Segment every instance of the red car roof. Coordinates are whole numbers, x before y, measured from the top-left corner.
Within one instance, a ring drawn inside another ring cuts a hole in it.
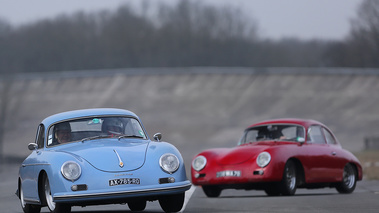
[[[249,126],[248,128],[253,128],[251,127],[257,126],[271,124],[282,124],[280,123],[287,124],[295,124],[303,126],[306,128],[307,128],[312,125],[320,125],[326,127],[325,125],[317,121],[309,119],[302,119],[288,118],[285,118],[281,119],[275,119],[263,121]]]

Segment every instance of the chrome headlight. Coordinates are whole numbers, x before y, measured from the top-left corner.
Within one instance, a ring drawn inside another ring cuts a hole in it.
[[[166,172],[170,174],[171,174],[178,170],[180,163],[179,164],[179,159],[173,154],[168,153],[161,156],[159,162],[161,168]]]
[[[198,171],[202,170],[205,166],[207,162],[207,159],[203,156],[200,155],[198,156],[193,160],[192,165],[193,169],[197,171]]]
[[[259,154],[256,160],[258,166],[263,168],[264,167],[268,165],[271,159],[271,155],[267,152],[263,152]]]
[[[62,175],[68,180],[73,181],[77,180],[80,177],[81,173],[81,168],[79,164],[75,162],[71,161],[67,161],[62,165],[61,170]]]

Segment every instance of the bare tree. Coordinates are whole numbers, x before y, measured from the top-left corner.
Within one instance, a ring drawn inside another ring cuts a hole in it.
[[[2,72],[3,74],[5,69],[2,69],[2,67],[6,66],[7,62],[8,63],[7,59],[8,49],[6,43],[7,45],[7,38],[8,38],[11,31],[11,27],[9,23],[7,21],[0,18],[0,75]]]
[[[10,32],[11,28],[9,24],[4,20],[0,19],[0,73],[1,78],[4,78],[0,82],[0,120],[4,122],[0,122],[0,161],[3,162],[3,157],[4,159],[3,152],[4,128],[5,119],[8,100],[8,94],[10,83],[11,82],[6,79],[5,80],[5,75],[1,73],[1,68],[6,62],[1,60],[6,58],[6,52],[5,52],[7,48],[5,48],[6,38]]]
[[[4,78],[2,82],[2,86],[0,94],[0,120],[3,122],[0,122],[0,161],[3,162],[4,162],[4,155],[3,150],[5,126],[4,125],[6,122],[7,107],[9,100],[9,91],[11,84],[12,81],[11,78],[6,77],[2,76]]]
[[[349,40],[351,51],[356,59],[358,59],[357,64],[358,65],[366,67],[379,67],[379,5],[379,1],[375,0],[364,0],[358,8],[357,13],[357,17],[351,21],[351,31]]]
[[[0,21],[0,73],[17,72],[46,72],[53,71],[106,69],[128,67],[162,67],[195,66],[244,66],[267,67],[271,66],[302,67],[346,66],[365,67],[371,66],[379,67],[378,52],[378,7],[379,1],[371,0],[365,0],[359,8],[357,18],[352,21],[352,28],[350,37],[340,41],[328,41],[318,40],[304,41],[294,38],[288,38],[280,40],[273,40],[263,39],[258,36],[259,31],[257,23],[237,8],[210,6],[198,0],[180,1],[175,5],[161,4],[155,13],[149,13],[149,5],[147,0],[142,3],[140,13],[127,4],[121,6],[115,11],[103,11],[90,13],[80,12],[73,14],[60,16],[11,29],[5,21]]]

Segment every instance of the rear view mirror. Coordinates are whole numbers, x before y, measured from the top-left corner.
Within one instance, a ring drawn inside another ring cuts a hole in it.
[[[301,137],[298,137],[297,140],[298,142],[303,143],[305,142],[305,138]]]
[[[159,142],[161,140],[162,136],[162,134],[160,133],[156,133],[156,135],[155,133],[153,137],[154,139],[155,140]]]
[[[36,150],[38,147],[39,146],[35,143],[29,143],[28,145],[28,149],[32,151]]]

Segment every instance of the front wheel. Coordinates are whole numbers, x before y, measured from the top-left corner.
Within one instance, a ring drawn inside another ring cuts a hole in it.
[[[297,187],[297,183],[296,166],[294,162],[292,161],[288,161],[285,166],[281,183],[280,182],[281,194],[284,195],[294,195],[296,191]]]
[[[269,186],[264,189],[265,193],[269,196],[279,196],[281,192],[280,191],[280,187],[276,186],[278,185],[276,184],[273,183],[273,184]]]
[[[70,213],[71,211],[71,206],[70,206],[66,204],[55,203],[53,200],[52,193],[51,195],[51,190],[49,182],[49,180],[46,174],[45,174],[43,178],[43,193],[45,200],[45,201],[48,206],[49,210],[53,213]]]
[[[181,194],[167,195],[159,199],[159,203],[164,212],[177,212],[181,210],[184,204],[185,193],[179,193]]]
[[[203,191],[206,195],[208,197],[219,197],[221,193],[222,190],[220,188],[213,186],[202,186]]]
[[[347,164],[344,168],[342,182],[338,183],[336,187],[337,191],[340,193],[346,194],[351,193],[355,190],[356,184],[356,172],[354,168],[351,164]]]
[[[140,201],[128,202],[128,206],[130,210],[134,212],[137,211],[143,211],[146,207],[146,201],[144,200],[138,200]]]
[[[24,213],[40,213],[41,209],[41,206],[29,204],[26,203],[24,199],[24,194],[20,183],[19,192],[19,199],[20,197],[21,206],[23,210]]]

